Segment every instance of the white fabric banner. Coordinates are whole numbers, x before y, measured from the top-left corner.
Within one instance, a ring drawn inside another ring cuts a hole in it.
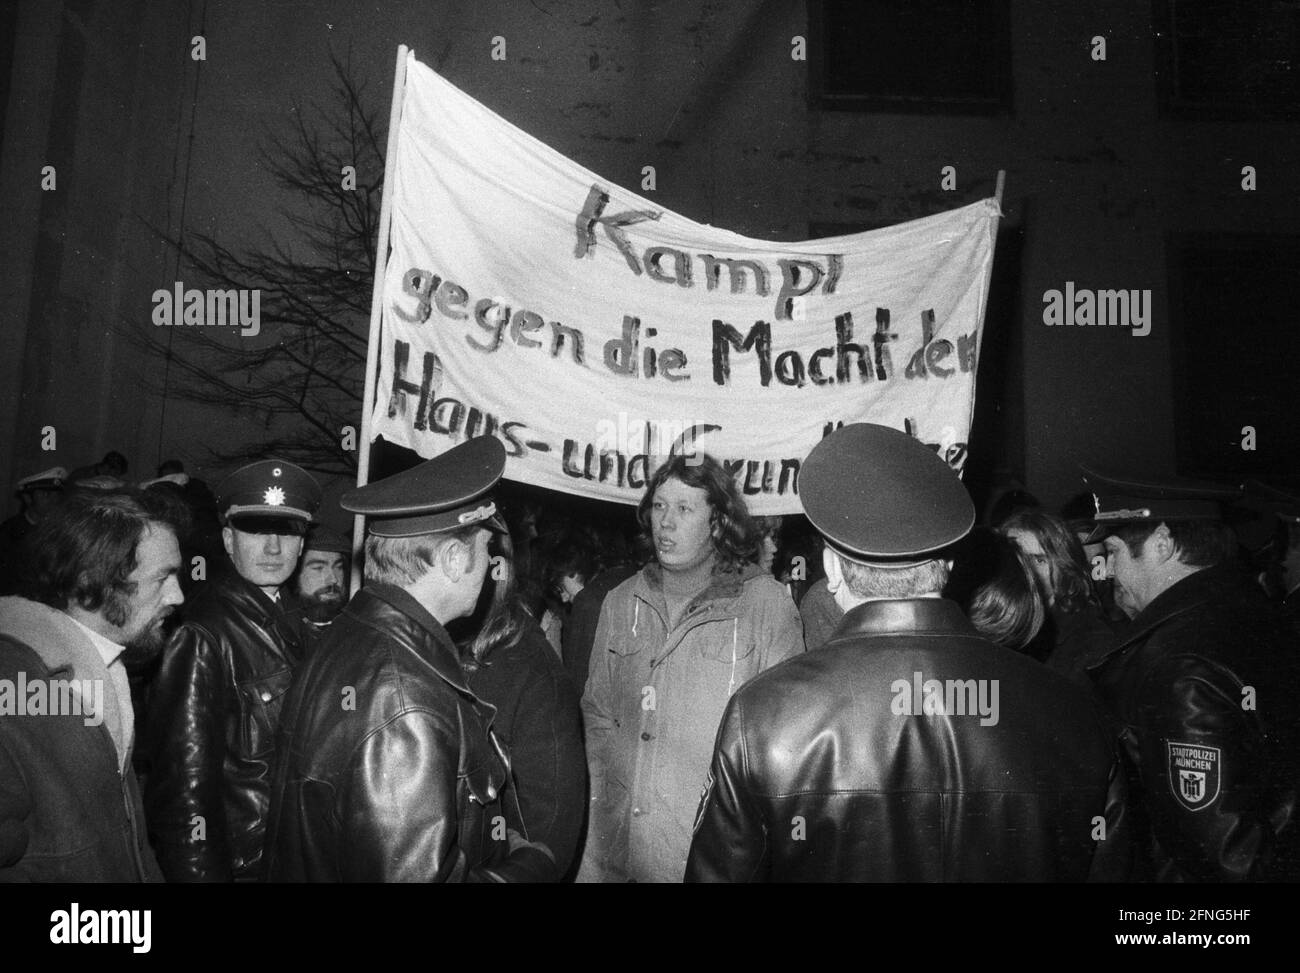
[[[430,458],[474,435],[496,434],[508,449],[507,478],[569,493],[632,504],[641,498],[646,479],[670,451],[709,453],[729,465],[754,514],[798,513],[797,472],[810,449],[836,424],[869,421],[912,432],[960,471],[964,463],[998,210],[994,199],[881,230],[798,243],[756,240],[694,222],[589,172],[489,111],[412,57],[408,61],[392,195],[391,251],[384,284],[381,348],[372,433]]]

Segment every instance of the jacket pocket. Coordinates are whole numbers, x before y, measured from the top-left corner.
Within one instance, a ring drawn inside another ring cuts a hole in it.
[[[724,618],[702,624],[684,638],[689,642],[693,641],[698,644],[700,656],[708,661],[729,665],[739,663],[752,655],[757,648],[749,625],[741,627],[736,618]]]
[[[267,757],[273,752],[281,709],[292,679],[292,670],[287,668],[275,673],[239,684],[237,688],[241,712],[241,747],[244,756],[252,758]]]
[[[491,804],[499,797],[508,777],[508,764],[505,749],[491,728],[491,717],[484,714],[474,705],[461,700],[458,704],[459,741],[458,776],[468,789],[470,800],[481,806]]]
[[[605,644],[593,647],[593,656],[603,650],[618,657],[627,657],[636,655],[650,642],[654,640],[649,633],[661,628],[656,613],[639,599],[634,599],[626,614],[620,612],[608,629]]]

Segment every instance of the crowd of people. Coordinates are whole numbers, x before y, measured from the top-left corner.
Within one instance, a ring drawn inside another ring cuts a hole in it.
[[[118,452],[87,468],[35,472],[15,485],[23,509],[0,526],[0,877],[45,881],[1224,881],[1300,879],[1296,812],[1300,769],[1300,500],[1273,489],[1083,473],[1087,501],[1054,514],[1023,493],[1006,498],[981,525],[962,481],[926,446],[896,430],[858,423],[832,432],[803,462],[798,485],[804,515],[753,517],[725,468],[706,454],[665,456],[634,512],[502,483],[504,447],[485,436],[342,496],[342,512],[322,511],[322,490],[309,472],[277,458],[244,465],[211,490],[172,460],[134,485]],[[352,538],[325,525],[344,512],[366,516],[361,589],[348,598]]]

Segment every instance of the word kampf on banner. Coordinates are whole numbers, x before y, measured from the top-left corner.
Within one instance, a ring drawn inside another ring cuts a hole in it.
[[[576,220],[578,239],[573,256],[583,258],[596,244],[595,226],[599,224],[621,253],[633,273],[640,276],[643,270],[652,281],[689,288],[693,286],[692,255],[684,251],[665,246],[648,247],[639,259],[622,228],[646,220],[659,218],[659,212],[633,211],[606,216],[601,215],[611,198],[602,187],[593,185]],[[777,320],[791,320],[795,298],[806,296],[821,284],[821,294],[833,294],[842,269],[842,257],[838,254],[827,254],[825,266],[813,260],[782,258],[776,259],[782,280],[774,311]],[[716,290],[719,284],[722,270],[727,270],[731,294],[744,293],[751,275],[757,295],[766,296],[770,291],[771,272],[760,260],[723,258],[699,253],[706,290]],[[673,260],[673,273],[669,275],[661,264],[665,257]]]

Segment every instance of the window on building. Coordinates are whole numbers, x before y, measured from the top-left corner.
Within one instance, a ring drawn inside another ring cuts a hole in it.
[[[1300,3],[1295,0],[1154,0],[1154,22],[1157,74],[1162,112],[1168,116],[1215,120],[1300,119]]]
[[[811,89],[814,103],[823,108],[880,112],[997,114],[1011,111],[1009,0],[932,0],[922,3],[911,0],[809,0]]]
[[[1300,306],[1300,236],[1285,235],[1177,234],[1170,239],[1170,299],[1178,471],[1185,476],[1237,480],[1249,476],[1280,484],[1300,485],[1300,329],[1296,322],[1296,308]],[[1254,430],[1253,449],[1243,449],[1245,426]]]

